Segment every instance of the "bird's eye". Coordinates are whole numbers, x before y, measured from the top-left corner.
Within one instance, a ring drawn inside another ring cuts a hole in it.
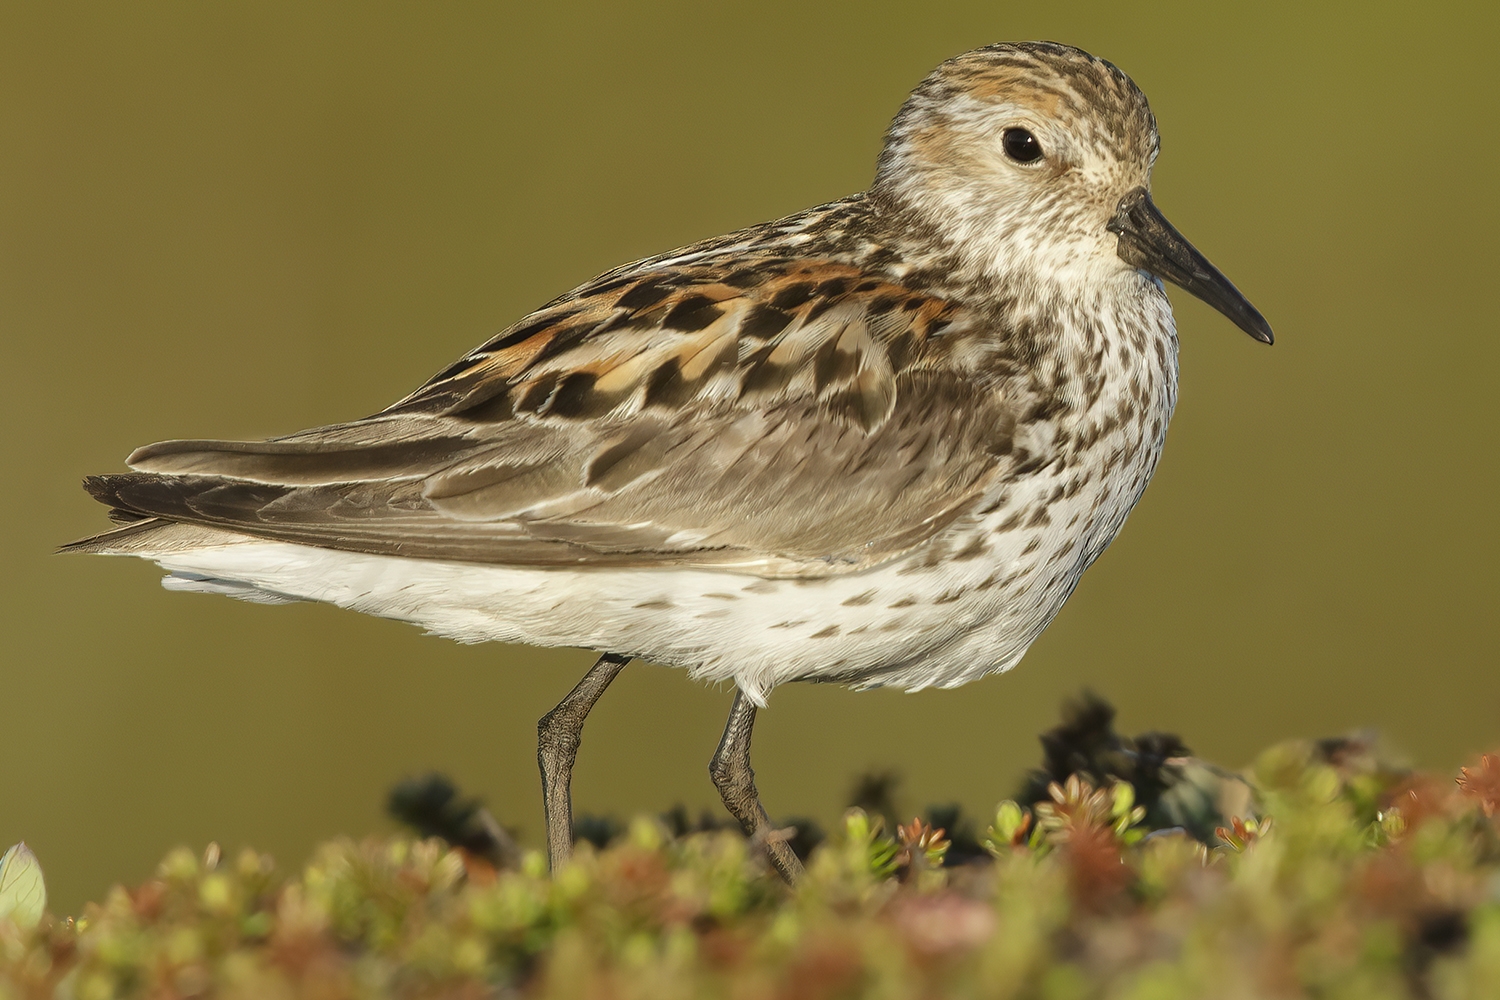
[[[1020,128],[1011,128],[1004,131],[1002,138],[1002,144],[1007,157],[1021,163],[1032,163],[1042,157],[1042,149],[1037,139],[1030,131]]]

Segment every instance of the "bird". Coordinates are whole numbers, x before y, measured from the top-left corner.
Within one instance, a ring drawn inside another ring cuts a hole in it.
[[[1178,393],[1178,338],[1164,280],[1210,304],[1256,341],[1273,343],[1268,321],[1160,212],[1149,193],[1159,130],[1145,95],[1115,64],[1059,42],[992,43],[944,61],[915,87],[889,126],[867,191],[607,270],[526,315],[384,410],[367,417],[261,441],[169,440],[134,450],[124,472],[87,477],[84,488],[109,507],[116,526],[62,550],[143,557],[167,570],[163,586],[264,602],[317,601],[416,624],[442,637],[595,650],[599,660],[537,727],[549,861],[555,871],[572,855],[570,780],[588,711],[632,658],[684,668],[692,679],[733,684],[733,704],[709,771],[726,807],[789,883],[804,870],[762,806],[749,759],[754,721],[774,687],[798,681],[913,690],[954,687],[1015,666],[1117,533],[1154,474]]]

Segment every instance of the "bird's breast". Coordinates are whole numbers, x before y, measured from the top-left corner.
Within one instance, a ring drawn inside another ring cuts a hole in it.
[[[1000,627],[1029,643],[1057,612],[1083,572],[1115,538],[1155,471],[1177,394],[1177,345],[1172,319],[1158,288],[1159,299],[1136,300],[1131,311],[1094,310],[1087,321],[1077,321],[1022,373],[998,389],[1015,399],[1013,445],[993,486],[973,509],[909,559],[909,574],[928,572],[966,580]]]

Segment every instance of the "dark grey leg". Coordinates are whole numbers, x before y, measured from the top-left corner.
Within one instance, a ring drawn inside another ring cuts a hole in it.
[[[737,692],[722,738],[710,765],[710,773],[728,811],[739,821],[747,836],[766,849],[773,866],[787,883],[794,884],[805,874],[803,866],[783,837],[774,830],[759,799],[750,762],[750,750],[756,707],[742,692]]]
[[[629,657],[605,653],[566,697],[539,721],[537,754],[542,781],[550,867],[555,872],[571,857],[573,843],[570,786],[571,772],[581,740],[581,734],[586,717],[598,699],[620,671],[629,661]]]

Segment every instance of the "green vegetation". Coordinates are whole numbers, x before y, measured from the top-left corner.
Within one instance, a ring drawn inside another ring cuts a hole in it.
[[[582,842],[574,863],[552,879],[534,851],[507,868],[438,839],[326,844],[300,876],[278,877],[269,859],[250,851],[233,860],[178,850],[141,886],[117,889],[74,920],[44,915],[29,929],[0,918],[0,997],[382,997],[819,998],[996,997],[1089,998],[1390,997],[1491,998],[1500,992],[1500,760],[1488,756],[1453,779],[1383,767],[1359,741],[1330,741],[1272,748],[1240,779],[1189,777],[1200,764],[1175,756],[1135,784],[1082,769],[1046,785],[1044,802],[1003,802],[967,854],[953,836],[920,818],[885,834],[883,820],[857,809],[810,856],[806,883],[791,891],[769,875],[754,844],[723,830],[673,835],[661,820],[638,818],[602,850]],[[1197,802],[1242,800],[1246,810],[1200,841],[1184,829],[1158,826],[1188,783]],[[1138,769],[1145,737],[1104,748]]]

